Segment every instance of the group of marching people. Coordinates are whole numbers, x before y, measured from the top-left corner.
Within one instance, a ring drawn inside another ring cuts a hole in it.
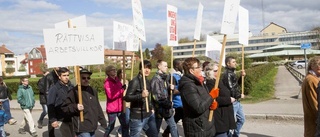
[[[240,90],[241,79],[237,77],[235,71],[237,64],[235,58],[230,56],[226,58],[225,62],[226,66],[225,71],[221,76],[218,88],[214,88],[215,80],[218,76],[218,64],[206,62],[201,66],[200,61],[195,58],[189,58],[183,61],[176,59],[173,62],[173,70],[170,75],[168,72],[168,63],[162,60],[158,60],[156,65],[157,69],[156,74],[148,80],[151,70],[151,62],[147,60],[140,63],[138,75],[131,80],[128,84],[121,84],[120,78],[114,76],[116,69],[107,67],[106,72],[108,76],[104,85],[106,90],[107,98],[107,110],[109,121],[109,126],[106,133],[107,137],[114,126],[114,121],[117,116],[121,125],[118,131],[122,133],[122,136],[139,137],[143,130],[148,137],[155,137],[159,135],[163,119],[167,124],[167,126],[162,134],[163,137],[179,137],[177,125],[178,120],[182,120],[184,133],[185,137],[229,137],[231,136],[236,137],[240,135],[240,130],[245,120],[244,114],[239,100],[244,97]],[[210,110],[214,111],[213,121],[209,121],[209,115]],[[241,76],[245,76],[244,70],[241,70]],[[131,104],[129,105],[123,104],[123,100]],[[124,108],[127,111],[123,112]]]
[[[105,93],[107,98],[106,105],[106,111],[108,119],[108,124],[99,102],[97,90],[90,86],[90,81],[92,73],[86,69],[80,69],[80,79],[81,85],[74,86],[69,79],[69,70],[63,67],[57,68],[39,80],[38,84],[40,91],[40,102],[43,108],[43,112],[37,122],[38,128],[42,128],[43,120],[44,116],[48,113],[49,120],[48,125],[48,129],[49,137],[55,137],[54,129],[59,129],[63,137],[93,137],[98,127],[98,122],[105,130],[104,137],[108,137],[114,128],[117,117],[121,125],[117,131],[118,136],[129,137],[139,137],[143,130],[148,137],[158,137],[163,120],[167,123],[167,126],[162,134],[163,137],[179,137],[177,122],[182,119],[184,135],[187,137],[235,137],[239,136],[241,127],[244,123],[245,119],[239,99],[245,97],[241,94],[239,83],[242,83],[235,73],[236,63],[235,57],[226,57],[225,64],[226,64],[225,71],[221,76],[218,87],[214,85],[218,76],[218,64],[206,62],[201,65],[199,60],[195,58],[188,58],[183,61],[177,59],[173,60],[173,70],[168,74],[168,65],[166,61],[160,60],[156,63],[157,70],[154,76],[149,80],[151,69],[151,62],[147,60],[140,62],[138,75],[129,82],[123,79],[123,70],[110,65],[105,68],[106,77],[104,84]],[[27,118],[31,133],[35,133],[33,120]],[[209,121],[209,115],[210,111],[214,111],[213,120]],[[24,128],[20,128],[18,133],[25,134]],[[79,87],[81,91],[82,100],[78,98]],[[244,70],[242,70],[240,75],[245,76]],[[32,88],[23,86],[23,89]],[[21,102],[21,106],[26,105]],[[28,79],[22,79],[23,82]],[[79,115],[83,114],[83,118]]]

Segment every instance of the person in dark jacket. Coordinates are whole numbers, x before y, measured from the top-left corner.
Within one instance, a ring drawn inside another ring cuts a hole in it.
[[[2,77],[0,77],[0,102],[2,102],[3,109],[8,117],[9,119],[8,123],[11,125],[17,124],[16,123],[17,121],[12,117],[10,109],[10,102],[12,99],[12,98],[11,94]]]
[[[48,109],[47,108],[47,101],[48,89],[45,88],[45,78],[48,73],[49,75],[49,70],[48,72],[47,70],[43,72],[43,77],[40,79],[39,80],[37,84],[39,91],[39,97],[40,103],[42,107],[42,112],[40,116],[38,122],[37,120],[38,126],[38,127],[40,130],[43,126],[43,120],[44,118],[47,114]]]
[[[47,104],[48,108],[49,124],[54,128],[59,128],[60,131],[63,137],[74,137],[75,135],[73,131],[73,127],[72,123],[71,118],[70,116],[63,112],[61,107],[67,96],[68,91],[74,88],[73,87],[73,86],[69,80],[69,71],[68,69],[63,67],[58,70],[59,81],[49,89]],[[49,133],[50,137],[53,135]]]
[[[238,137],[240,135],[240,131],[245,121],[245,116],[243,111],[242,106],[240,103],[240,98],[244,98],[244,94],[241,94],[240,87],[241,82],[241,78],[238,78],[235,73],[234,71],[235,71],[237,64],[235,58],[231,56],[229,56],[225,58],[225,64],[226,66],[225,71],[222,75],[222,81],[225,86],[230,90],[231,96],[232,97],[236,99],[237,100],[233,102],[234,114],[235,119],[236,117],[236,126],[237,126],[232,136],[234,137]],[[243,76],[245,76],[245,72],[243,69],[241,72],[242,77]]]
[[[208,90],[204,84],[204,79],[202,75],[202,69],[200,65],[200,61],[195,58],[188,58],[183,62],[184,76],[180,79],[179,88],[183,105],[183,110],[184,114],[183,123],[184,133],[186,137],[214,137],[216,130],[215,132],[214,120],[209,121],[209,113],[210,109],[214,109],[214,98],[209,94]]]
[[[235,129],[236,127],[234,116],[233,106],[232,104],[235,100],[236,99],[230,96],[231,95],[229,89],[223,84],[221,80],[220,80],[218,88],[219,88],[219,94],[217,98],[216,99],[218,103],[218,107],[214,112],[214,118],[216,130],[216,134],[215,137],[228,137],[228,133],[230,129]],[[206,85],[209,90],[213,89],[216,81],[216,78],[218,74],[218,68],[217,64],[211,63],[206,67],[205,73],[206,75]]]
[[[170,75],[166,74],[168,67],[166,62],[162,60],[158,60],[157,62],[157,66],[158,70],[155,75],[152,79],[151,82],[151,91],[154,103],[155,108],[156,124],[158,132],[160,131],[160,127],[164,118],[167,124],[170,128],[171,134],[172,137],[179,137],[176,123],[174,120],[172,103],[170,99],[170,90],[174,90],[174,85],[170,85]]]
[[[174,59],[173,61],[173,65],[174,71],[172,72],[174,87],[175,85],[173,92],[173,98],[172,103],[173,101],[173,107],[175,111],[174,116],[175,123],[183,119],[183,105],[181,99],[180,93],[178,89],[180,80],[183,75],[182,73],[183,71],[182,65],[182,61],[179,59]],[[162,135],[164,137],[169,137],[170,129],[170,128],[168,125],[167,127],[164,131]]]
[[[44,81],[44,89],[46,89],[48,93],[47,92],[47,96],[48,98],[49,90],[50,88],[56,84],[59,80],[58,71],[59,71],[59,67],[55,67],[50,73],[45,76]],[[52,127],[51,124],[48,124],[48,129],[49,137],[55,137],[54,130],[55,132],[55,128]],[[48,106],[47,104],[47,108],[48,110]]]
[[[151,67],[151,62],[147,60],[143,60],[144,65],[142,66],[141,62],[139,68],[139,74],[129,82],[128,89],[125,96],[125,101],[130,102],[130,121],[129,123],[130,137],[140,137],[140,134],[142,130],[143,129],[146,133],[148,137],[157,137],[158,133],[156,127],[154,112],[152,103],[151,98],[149,95],[150,88],[150,84],[149,80],[145,79],[146,81],[146,85],[145,85],[144,84],[142,75],[143,76],[147,77],[150,75]],[[147,113],[146,106],[146,98],[148,98],[149,113],[148,111]],[[145,71],[141,71],[143,66]],[[145,86],[147,90],[144,90],[144,86]]]
[[[90,84],[90,77],[92,73],[86,69],[82,69],[80,72],[81,83],[82,99],[82,104],[79,104],[78,93],[78,87],[76,86],[71,90],[68,93],[67,97],[62,106],[62,109],[64,113],[66,113],[72,117],[73,129],[73,130],[78,137],[93,137],[98,126],[98,122],[105,130],[107,127],[107,123],[100,104],[99,101],[98,96],[98,92],[88,84]],[[83,117],[84,121],[82,123],[80,120],[80,111],[83,111]]]

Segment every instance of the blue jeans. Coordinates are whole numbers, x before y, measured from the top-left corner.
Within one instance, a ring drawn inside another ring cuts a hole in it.
[[[42,112],[39,118],[39,121],[42,122],[44,118],[47,114],[48,111],[47,106],[46,104],[41,104],[43,112],[42,110]]]
[[[233,135],[231,136],[235,137],[239,137],[240,135],[240,131],[245,121],[245,116],[243,111],[242,106],[239,101],[235,101],[233,104],[235,118],[236,120],[236,130],[235,128]]]
[[[145,132],[148,137],[158,137],[158,134],[156,126],[155,118],[154,114],[150,115],[150,116],[143,119],[130,119],[130,125],[129,123],[130,129],[130,137],[140,137],[140,134],[141,132],[143,128]]]
[[[95,137],[95,132],[76,132],[77,137]]]
[[[121,113],[121,112],[119,113],[112,113],[108,114],[108,119],[109,123],[107,128],[106,129],[104,137],[105,136],[109,136],[109,135],[112,131],[113,130],[115,125],[116,119],[118,116],[118,119],[121,125],[121,132],[124,137],[130,136],[129,135],[129,127],[126,123],[126,118],[125,113]]]
[[[165,117],[165,120],[167,124],[170,128],[170,132],[172,137],[179,137],[176,123],[174,119],[173,114],[171,117],[166,119]],[[158,133],[160,130],[160,129],[162,122],[163,118],[156,118],[156,124]]]
[[[8,117],[8,120],[12,119],[12,116],[10,110],[10,104],[8,99],[2,102],[2,106],[5,112]]]
[[[0,126],[1,137],[6,137],[5,131],[4,130],[4,126]]]
[[[130,115],[130,108],[126,107],[125,116],[125,122],[128,127],[128,131],[129,133],[129,129]],[[118,133],[121,134],[122,134],[122,127],[121,124],[118,130]]]

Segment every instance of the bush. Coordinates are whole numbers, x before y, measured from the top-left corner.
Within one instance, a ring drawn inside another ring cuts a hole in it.
[[[256,84],[259,80],[261,78],[266,75],[275,67],[274,63],[268,63],[266,64],[265,64],[250,68],[245,70],[246,71],[246,75],[244,85],[244,90],[245,90],[244,94],[249,95],[252,90],[252,86]]]

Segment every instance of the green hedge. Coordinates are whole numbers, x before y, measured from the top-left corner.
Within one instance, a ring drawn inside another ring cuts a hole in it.
[[[252,90],[253,85],[255,85],[259,80],[261,78],[266,75],[275,67],[274,63],[269,63],[265,64],[253,67],[245,70],[246,71],[246,75],[244,84],[244,88],[245,92],[244,93],[245,95],[249,95]]]
[[[104,88],[103,86],[105,78],[92,78],[90,82],[90,85],[96,89],[97,89],[97,91],[104,93]],[[11,81],[13,80],[9,81],[4,80],[9,89],[12,94],[16,94],[18,89],[18,87],[20,83],[18,81],[20,80]],[[35,94],[39,94],[39,90],[37,86],[38,79],[29,79],[29,85],[32,86],[33,90]]]

